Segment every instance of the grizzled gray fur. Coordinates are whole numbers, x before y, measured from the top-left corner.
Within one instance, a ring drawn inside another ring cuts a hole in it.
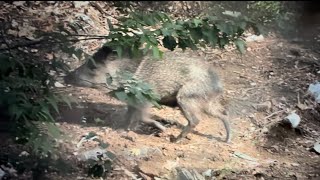
[[[227,132],[226,142],[229,142],[231,138],[230,126],[226,115],[219,111],[216,111],[215,105],[223,91],[223,88],[219,78],[212,67],[199,58],[188,56],[182,53],[178,54],[173,52],[166,52],[163,59],[159,60],[152,59],[152,55],[148,55],[140,58],[133,59],[126,56],[120,59],[114,51],[108,47],[103,47],[92,56],[96,63],[89,61],[72,72],[65,77],[65,82],[73,85],[93,88],[100,84],[106,84],[106,75],[115,76],[117,71],[128,71],[134,74],[139,79],[152,85],[154,91],[160,95],[161,99],[159,103],[163,105],[168,105],[177,104],[180,108],[183,114],[188,121],[188,125],[184,128],[179,136],[172,141],[177,142],[182,138],[186,137],[188,133],[194,129],[203,115],[221,119],[223,122]],[[126,117],[129,121],[129,129],[134,129],[140,121],[148,124],[152,124],[162,130],[166,128],[160,123],[150,118],[149,112],[151,104],[145,104],[141,106],[132,106],[128,105],[128,109]]]

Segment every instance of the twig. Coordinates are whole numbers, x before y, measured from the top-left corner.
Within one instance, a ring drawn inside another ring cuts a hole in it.
[[[34,41],[22,44],[18,44],[10,47],[10,46],[7,45],[7,48],[4,48],[0,49],[0,51],[4,51],[8,50],[10,51],[12,49],[16,49],[20,47],[26,47],[34,45],[39,44],[45,40],[37,40],[39,41]]]
[[[99,35],[93,35],[79,34],[70,34],[66,36],[82,37],[99,37],[104,38],[107,36]]]
[[[100,5],[95,2],[90,2],[90,4],[94,7],[103,15],[107,14],[100,6]]]
[[[6,48],[4,48],[0,49],[0,51],[10,50],[12,49],[16,49],[20,47],[26,47],[42,43],[42,42],[46,42],[48,41],[44,41],[49,39],[41,39],[43,40],[33,41],[28,43],[20,44],[13,46],[9,46]],[[92,38],[76,39],[74,39],[62,42],[54,41],[49,42],[51,44],[58,44],[68,42],[76,42],[90,40],[100,39],[104,39],[106,37],[92,37]]]
[[[10,46],[8,42],[7,43],[6,39],[4,35],[5,33],[4,32],[4,28],[2,28],[1,31],[1,33],[3,41],[6,45],[9,51],[10,56],[13,57],[13,55],[11,51],[10,50]]]
[[[264,118],[265,119],[267,119],[275,115],[284,111],[286,110],[283,109],[272,113]]]

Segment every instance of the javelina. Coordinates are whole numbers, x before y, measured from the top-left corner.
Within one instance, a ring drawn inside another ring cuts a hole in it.
[[[188,122],[188,124],[182,131],[180,135],[172,140],[176,142],[187,135],[198,124],[202,114],[204,114],[221,119],[223,121],[227,134],[226,141],[230,142],[230,126],[226,115],[220,112],[216,112],[215,107],[212,105],[217,102],[217,98],[222,94],[223,88],[218,76],[211,66],[197,58],[188,57],[185,55],[180,56],[172,52],[166,52],[161,60],[152,60],[152,55],[147,55],[138,59],[122,58],[118,58],[117,54],[110,47],[103,47],[93,55],[94,62],[88,61],[65,77],[65,83],[85,87],[94,87],[99,84],[106,84],[106,75],[115,76],[117,71],[127,71],[131,72],[139,79],[150,84],[155,92],[160,95],[161,100],[158,104],[165,105],[171,105],[175,103],[179,106]],[[145,104],[141,106],[132,106],[128,105],[128,110],[126,116],[130,122],[129,129],[134,128],[141,121],[148,124],[152,124],[162,130],[166,130],[164,126],[149,117],[149,112],[150,104]]]

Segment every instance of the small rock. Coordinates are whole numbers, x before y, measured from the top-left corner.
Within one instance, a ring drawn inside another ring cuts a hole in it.
[[[178,166],[178,162],[177,161],[173,161],[167,160],[168,161],[164,164],[164,168],[168,169],[166,170],[171,170],[177,167]]]
[[[289,152],[289,150],[287,149],[283,150],[286,152]]]
[[[320,153],[320,141],[319,141],[315,143],[313,149],[318,153]]]
[[[250,42],[254,42],[254,41],[258,42],[262,42],[264,39],[263,35],[258,35],[260,36],[254,35],[252,35],[250,36],[246,38],[245,37],[245,41]]]
[[[89,4],[89,1],[74,1],[73,3],[75,8],[79,8],[83,6],[85,6]]]
[[[100,159],[96,156],[100,155],[104,155],[107,151],[98,147],[99,148],[97,148],[83,152],[82,153],[78,155],[78,159],[81,161],[86,161],[90,159],[98,161]]]
[[[295,128],[298,126],[301,120],[300,116],[298,115],[294,112],[292,113],[285,118],[286,119],[290,122],[292,127]]]
[[[18,23],[13,19],[11,24],[13,28],[14,28],[18,27]]]
[[[249,130],[251,131],[255,131],[256,128],[254,127],[250,127]]]
[[[263,133],[266,133],[270,130],[266,127],[264,127],[262,130]]]
[[[279,146],[274,145],[270,147],[274,148],[278,153],[279,151]]]
[[[201,174],[205,177],[211,177],[212,175],[212,169],[209,169],[205,171]]]
[[[178,176],[176,179],[181,180],[204,180],[206,179],[195,170],[193,169],[194,170],[190,170],[183,168],[177,168]]]
[[[22,156],[29,156],[30,154],[28,152],[24,151],[22,152],[21,152],[19,156],[21,157]]]
[[[18,7],[21,6],[23,6],[24,5],[26,1],[14,1],[13,4]]]
[[[257,84],[253,82],[249,84],[252,86],[256,86]]]
[[[298,103],[297,106],[300,110],[305,110],[309,108],[307,105],[300,103]]]
[[[0,179],[2,179],[6,174],[0,167]]]
[[[7,31],[7,34],[12,35],[16,37],[18,35],[18,31],[17,31],[10,29]]]
[[[64,85],[59,82],[55,82],[54,85],[54,86],[58,88],[65,87]]]
[[[30,50],[33,54],[34,53],[38,52],[38,49],[32,49]]]
[[[295,167],[299,167],[301,165],[297,163],[292,163],[291,165]]]
[[[286,102],[287,101],[285,97],[281,97],[280,100],[282,102]]]

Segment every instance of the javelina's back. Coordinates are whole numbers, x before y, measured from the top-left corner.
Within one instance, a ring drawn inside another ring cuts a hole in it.
[[[169,101],[174,101],[179,90],[184,84],[189,83],[193,83],[198,85],[193,89],[189,89],[190,97],[194,94],[193,92],[197,93],[205,98],[209,93],[222,93],[222,86],[218,76],[210,66],[201,59],[195,57],[191,57],[186,55],[182,53],[178,54],[174,52],[167,52],[162,60],[157,60],[145,58],[137,69],[135,73],[136,77],[145,81],[152,85],[155,91],[160,95],[162,104],[166,104]]]

